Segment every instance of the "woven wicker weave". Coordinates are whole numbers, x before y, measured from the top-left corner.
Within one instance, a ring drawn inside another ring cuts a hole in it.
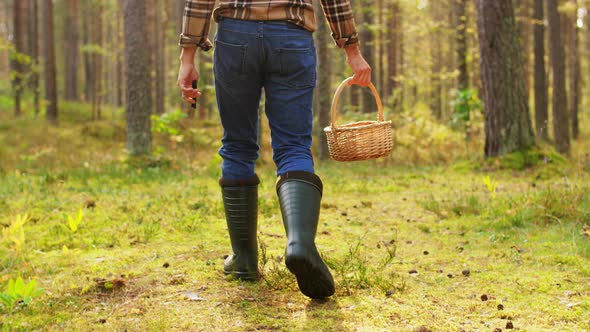
[[[341,125],[336,125],[336,110],[338,106],[339,99],[343,89],[352,78],[351,77],[344,80],[337,89],[333,98],[332,105],[332,122],[330,126],[324,128],[327,138],[330,156],[335,160],[340,161],[353,161],[373,159],[388,155],[392,151],[393,143],[391,121],[384,121],[382,103],[378,94],[372,83],[369,86],[375,98],[378,109],[378,121],[365,121],[357,122]]]

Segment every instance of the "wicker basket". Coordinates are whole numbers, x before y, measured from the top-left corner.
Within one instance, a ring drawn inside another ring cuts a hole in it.
[[[338,106],[339,99],[343,89],[352,78],[351,77],[344,80],[337,89],[333,98],[332,104],[331,125],[325,128],[324,131],[326,133],[330,156],[335,160],[340,161],[353,161],[373,159],[388,155],[391,151],[393,146],[393,142],[391,121],[384,121],[383,114],[383,105],[377,92],[372,82],[369,86],[375,98],[378,109],[378,121],[365,121],[357,122],[341,125],[336,125],[336,110]]]

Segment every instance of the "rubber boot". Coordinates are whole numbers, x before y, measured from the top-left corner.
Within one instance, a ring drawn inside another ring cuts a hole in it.
[[[315,245],[315,238],[317,230],[323,186],[321,180],[315,174],[298,171],[296,172],[289,172],[281,176],[277,183],[277,191],[284,225],[287,235],[287,244],[285,258],[286,266],[296,277],[299,288],[304,295],[314,299],[326,298],[334,294],[335,288],[332,275],[323,261]]]
[[[257,176],[241,181],[230,181],[222,179],[219,181],[222,191],[223,201],[227,223],[233,254],[227,257],[224,263],[224,274],[233,276],[238,279],[249,281],[255,281],[259,278],[258,265],[257,226],[257,212],[258,190],[259,180]]]

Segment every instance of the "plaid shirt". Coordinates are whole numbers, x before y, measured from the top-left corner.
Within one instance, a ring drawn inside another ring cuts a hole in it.
[[[219,7],[214,10],[215,0],[186,0],[183,22],[183,29],[180,38],[180,46],[197,46],[206,51],[213,47],[208,37],[212,13],[216,22],[220,16],[246,20],[282,20],[290,22],[313,32],[317,29],[317,25],[312,3],[312,0],[219,0]],[[321,0],[322,7],[332,32],[332,36],[337,46],[341,48],[358,43],[358,36],[349,0]]]

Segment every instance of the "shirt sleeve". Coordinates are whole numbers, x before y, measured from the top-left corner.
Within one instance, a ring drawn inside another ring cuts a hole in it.
[[[332,36],[337,46],[341,48],[357,44],[359,42],[354,19],[350,2],[350,0],[320,0],[328,23],[332,32]]]
[[[206,51],[212,48],[212,44],[208,38],[212,13],[215,4],[215,0],[186,0],[183,17],[182,31],[179,44],[181,47],[196,46]]]

